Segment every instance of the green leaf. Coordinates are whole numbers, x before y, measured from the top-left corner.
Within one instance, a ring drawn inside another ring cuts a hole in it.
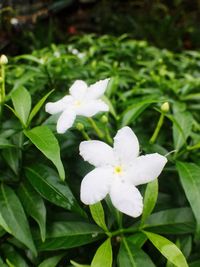
[[[54,89],[49,92],[41,99],[39,101],[34,107],[31,112],[28,120],[28,123],[29,125],[32,120],[36,115],[41,108],[44,103],[48,97],[54,90]]]
[[[120,248],[118,256],[118,261],[119,267],[143,267],[141,266],[155,267],[154,263],[152,261],[148,255],[142,250],[129,240],[128,240],[124,237],[123,237]]]
[[[189,202],[197,222],[197,233],[200,238],[200,211],[199,213],[200,207],[200,178],[199,180],[200,174],[200,167],[193,163],[180,162],[176,162],[178,163],[176,164],[180,179],[182,185],[187,198]]]
[[[144,205],[143,212],[141,220],[141,225],[145,224],[144,223],[147,219],[153,210],[155,206],[157,200],[158,194],[158,179],[155,179],[155,180],[147,184],[145,193],[144,198]]]
[[[46,210],[43,199],[38,194],[30,185],[28,182],[23,182],[25,183],[21,183],[18,190],[18,194],[23,205],[27,213],[28,214],[37,222],[40,228],[41,235],[42,241],[45,241],[46,229]]]
[[[195,221],[194,217],[190,208],[186,207],[187,208],[180,208],[165,210],[152,214],[147,220],[143,226],[143,228],[148,229],[148,231],[150,231],[167,234],[180,234],[193,233],[195,229]]]
[[[48,167],[43,165],[35,165],[34,167],[30,168],[26,168],[26,176],[31,184],[38,193],[46,199],[51,202],[58,206],[62,207],[68,210],[72,210],[82,214],[83,216],[83,213],[78,204],[71,191],[66,183],[61,181],[55,171]]]
[[[200,260],[196,260],[196,261],[189,263],[189,267],[199,267],[200,265]]]
[[[87,223],[72,221],[74,222],[55,222],[48,226],[47,231],[46,238],[45,242],[41,242],[40,238],[37,238],[36,241],[37,247],[39,251],[49,251],[54,250],[67,249],[75,247],[79,247],[85,244],[87,244],[95,241],[101,238],[102,236],[102,230],[98,227],[94,225]]]
[[[185,143],[191,132],[193,120],[192,115],[188,112],[179,112],[174,114],[174,121],[175,119],[177,123],[176,125],[174,122],[173,125],[173,130],[174,148],[177,150],[179,150]],[[178,123],[179,127],[177,127],[177,125]],[[180,129],[181,127],[181,131]]]
[[[4,149],[2,153],[3,156],[8,165],[16,175],[18,174],[19,166],[19,160],[20,154],[19,156],[20,151],[18,149],[14,148],[6,148],[8,149]]]
[[[7,260],[5,261],[9,261],[10,264],[12,264],[12,266],[17,267],[28,267],[28,264],[26,262],[21,256],[11,245],[5,243],[1,246],[1,250],[3,251],[4,256]]]
[[[63,258],[64,254],[63,252],[61,255],[57,255],[44,260],[44,261],[41,262],[38,267],[56,267],[60,260]]]
[[[184,256],[178,247],[172,242],[166,238],[157,234],[144,231],[143,231],[144,233],[152,243],[160,252],[163,256],[173,264],[178,267],[188,267],[188,265]]]
[[[98,203],[91,205],[90,206],[90,211],[92,216],[94,220],[97,224],[98,225],[105,231],[108,232],[108,229],[105,222],[105,217],[103,208],[101,202],[98,202]]]
[[[137,101],[138,102],[133,104],[123,113],[122,118],[121,127],[123,127],[129,124],[135,120],[150,104],[158,102],[156,100],[148,99],[145,100]]]
[[[92,267],[90,265],[86,265],[80,264],[74,261],[70,260],[70,263],[75,267]]]
[[[29,115],[31,108],[31,97],[28,91],[23,87],[20,87],[14,91],[13,92],[11,96],[11,97],[15,111],[18,116],[23,123],[25,125],[26,125]]]
[[[25,134],[30,140],[46,157],[53,162],[57,169],[61,179],[64,180],[65,178],[65,173],[63,165],[60,156],[60,149],[59,144],[56,138],[51,130],[46,126],[39,126],[27,131],[26,129],[24,132]]]
[[[91,265],[91,267],[103,267],[101,266],[108,267],[112,267],[112,251],[111,240],[109,237],[97,250],[93,258]]]
[[[0,149],[9,148],[15,147],[15,145],[10,142],[10,141],[5,138],[0,137]]]
[[[22,206],[18,198],[13,190],[9,187],[3,184],[1,184],[0,191],[0,224],[5,230],[9,229],[9,233],[10,233],[29,248],[36,255],[37,253],[32,238],[28,222]],[[6,221],[6,226],[5,224]]]

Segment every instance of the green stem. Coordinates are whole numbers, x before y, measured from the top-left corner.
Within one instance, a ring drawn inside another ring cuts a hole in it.
[[[98,127],[93,119],[89,117],[88,119],[93,128],[97,134],[100,139],[101,139],[105,136],[104,135],[100,129]]]
[[[85,140],[91,140],[91,139],[88,134],[87,134],[85,130],[81,130],[81,132]]]
[[[107,125],[105,131],[106,135],[106,139],[107,141],[111,146],[113,144],[113,140],[110,135],[110,133]]]
[[[164,121],[164,117],[165,117],[163,113],[162,112],[158,121],[157,125],[153,134],[152,137],[151,137],[149,142],[152,144],[155,143],[156,140],[162,126]]]
[[[187,150],[191,151],[189,150],[195,150],[200,148],[200,142],[195,145],[191,146],[187,146]]]
[[[115,236],[126,233],[134,233],[138,232],[138,229],[134,228],[136,229],[125,229],[121,228],[115,231],[111,232],[112,237]]]
[[[3,113],[3,109],[5,98],[5,69],[3,63],[1,66],[1,76],[0,76],[2,80],[1,82],[0,97],[0,120],[2,120]]]
[[[131,262],[132,266],[135,267],[136,267],[135,261],[134,260],[130,249],[124,236],[122,239],[122,241],[127,251],[127,253]]]

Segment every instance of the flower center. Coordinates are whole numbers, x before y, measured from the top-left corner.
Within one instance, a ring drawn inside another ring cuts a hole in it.
[[[79,100],[76,100],[74,103],[75,106],[78,107],[82,104],[81,103]]]
[[[114,169],[114,173],[119,175],[122,174],[123,170],[121,166],[119,165],[117,166],[115,166]]]

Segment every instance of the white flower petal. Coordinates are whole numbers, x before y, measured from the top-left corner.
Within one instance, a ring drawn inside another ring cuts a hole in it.
[[[85,96],[87,89],[87,85],[84,81],[80,80],[76,80],[72,85],[69,90],[70,94],[74,97],[74,99],[80,100]]]
[[[120,180],[115,180],[111,187],[110,193],[110,197],[113,204],[118,210],[132,217],[137,217],[141,215],[142,214],[143,206],[143,199],[139,191],[135,186],[120,182]]]
[[[87,117],[91,117],[98,113],[99,112],[104,112],[109,110],[109,108],[107,104],[101,100],[91,100],[93,101],[89,101],[84,104],[80,105],[76,110],[77,115],[85,116]]]
[[[87,174],[82,181],[81,186],[81,201],[86,204],[90,205],[102,200],[108,193],[109,192],[112,179],[112,172],[110,168],[95,168],[95,169]]]
[[[154,154],[148,154],[137,158],[134,163],[131,167],[128,172],[131,182],[136,186],[142,184],[144,184],[150,182],[158,177],[162,171],[164,167],[167,162],[167,158],[157,153],[152,153]]]
[[[116,156],[122,163],[126,164],[126,165],[131,163],[137,157],[139,153],[139,145],[138,140],[132,129],[126,126],[119,130],[114,138],[114,151],[116,155]]]
[[[76,115],[74,111],[72,110],[65,110],[60,116],[57,123],[57,132],[61,134],[62,133],[63,133],[72,126],[76,117]]]
[[[80,154],[84,159],[84,160],[97,167],[102,166],[109,165],[113,165],[114,161],[113,148],[108,145],[105,143],[101,141],[97,141],[93,140],[94,141],[85,141],[81,142],[79,147],[80,153]]]
[[[111,78],[106,78],[108,79],[101,80],[89,86],[87,93],[87,99],[96,99],[101,97],[104,93],[107,87],[108,83],[110,79]]]
[[[55,114],[63,111],[71,104],[73,99],[72,98],[71,96],[67,95],[65,96],[61,99],[53,103],[51,102],[47,103],[45,107],[45,111],[51,114]]]

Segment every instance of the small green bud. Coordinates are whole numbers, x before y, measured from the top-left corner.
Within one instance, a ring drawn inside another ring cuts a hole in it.
[[[103,123],[107,123],[108,121],[108,117],[105,115],[104,114],[101,118],[101,122]]]
[[[0,65],[4,65],[8,63],[8,58],[3,54],[2,56],[1,54],[0,61]]]
[[[77,123],[76,126],[77,130],[81,131],[84,130],[84,125],[81,123]]]
[[[166,114],[168,112],[170,107],[168,102],[164,102],[166,103],[163,103],[161,107],[161,111],[165,112]]]

